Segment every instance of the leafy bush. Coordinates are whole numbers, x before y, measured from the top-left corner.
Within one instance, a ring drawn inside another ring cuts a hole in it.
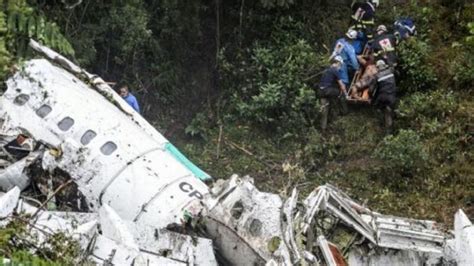
[[[436,133],[441,124],[440,123],[456,110],[458,104],[453,93],[449,91],[439,90],[424,93],[420,92],[414,93],[401,99],[397,112],[400,119],[400,125],[403,127],[409,127],[419,129],[421,134],[426,135],[424,134]]]
[[[399,112],[402,116],[410,119],[414,119],[419,115],[436,117],[440,118],[445,117],[449,114],[453,112],[457,107],[457,101],[455,96],[451,91],[438,90],[429,92],[425,93],[418,92],[404,98],[400,102]]]
[[[393,176],[402,175],[402,176],[407,175],[411,176],[415,173],[420,172],[427,164],[428,154],[424,151],[422,142],[420,141],[420,137],[414,130],[402,130],[396,135],[390,135],[384,138],[378,147],[374,150],[374,158],[380,160],[381,170],[382,172]]]
[[[427,42],[413,38],[404,42],[399,46],[399,50],[401,77],[402,82],[400,86],[402,90],[411,92],[415,91],[431,89],[434,84],[437,80],[436,74],[433,67],[429,62],[428,59],[431,55],[432,51],[430,46]]]
[[[460,90],[464,90],[466,91],[471,89],[474,84],[474,48],[466,51],[466,50],[461,53],[457,57],[452,60],[452,73],[453,79],[456,83],[456,87]]]
[[[474,47],[474,22],[469,22],[467,26],[469,30],[469,36],[466,37],[466,42],[470,45]]]
[[[298,28],[303,26],[290,18],[286,18],[279,23],[272,34],[272,41],[268,43],[260,43],[256,42],[250,50],[246,51],[250,60],[242,60],[232,65],[224,58],[220,66],[225,79],[223,83],[232,86],[239,84],[237,88],[231,87],[232,92],[231,101],[235,116],[243,119],[268,125],[277,125],[283,122],[291,127],[307,124],[316,116],[317,109],[316,96],[314,89],[308,83],[314,73],[321,69],[321,64],[325,60],[319,60],[322,56],[315,53],[313,49],[306,40],[292,34],[293,31],[284,30],[283,24],[287,28],[292,25]]]
[[[469,90],[474,84],[474,22],[470,22],[467,26],[469,32],[463,43],[454,42],[451,48],[456,50],[456,54],[450,61],[449,69],[454,81],[456,82],[456,87],[462,90]]]
[[[207,115],[205,113],[201,112],[202,113],[197,113],[195,117],[192,120],[186,127],[184,132],[192,137],[200,137],[204,139],[205,140],[207,140],[206,132],[210,127],[209,123],[209,119]]]
[[[6,38],[4,37],[7,30],[7,27],[5,19],[5,13],[1,11],[0,12],[0,31],[1,35],[0,40],[0,78],[3,80],[8,71],[9,65],[11,63],[11,59],[12,59],[10,54],[6,47],[7,45]]]

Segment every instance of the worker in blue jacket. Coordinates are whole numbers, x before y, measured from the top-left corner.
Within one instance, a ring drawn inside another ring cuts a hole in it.
[[[357,58],[356,51],[354,48],[353,44],[357,37],[357,31],[353,30],[349,30],[346,34],[346,36],[336,41],[333,52],[330,58],[334,58],[335,56],[339,56],[343,59],[344,63],[339,70],[340,75],[342,80],[346,86],[350,86],[350,73],[353,73],[359,69],[359,63]]]
[[[140,109],[136,97],[129,92],[128,86],[124,85],[126,86],[122,86],[119,90],[119,93],[122,98],[138,113],[140,113]]]

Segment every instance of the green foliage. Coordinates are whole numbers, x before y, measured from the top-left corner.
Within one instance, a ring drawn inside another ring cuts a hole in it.
[[[256,42],[247,53],[250,60],[243,60],[234,65],[230,65],[227,61],[223,61],[224,83],[233,86],[231,100],[232,106],[239,117],[256,122],[275,126],[283,122],[289,125],[298,127],[311,122],[307,119],[316,115],[317,105],[315,91],[307,82],[324,61],[320,61],[321,55],[316,54],[306,40],[298,38],[286,30],[282,30],[281,26],[284,25],[288,28],[299,28],[303,25],[290,17],[280,20],[272,34],[272,41],[268,43],[262,43]]]
[[[45,266],[57,266],[61,265],[61,264],[50,261],[43,259],[36,255],[31,254],[31,253],[26,250],[20,250],[14,252],[11,257],[7,258],[12,262],[4,264],[7,265],[26,265]],[[4,259],[2,258],[0,257],[0,259]]]
[[[474,22],[469,22],[467,25],[467,27],[469,31],[469,36],[466,37],[466,41],[469,45],[474,46]]]
[[[31,55],[28,46],[29,39],[32,38],[66,55],[74,56],[74,51],[70,43],[66,40],[57,24],[46,19],[44,15],[39,10],[29,6],[25,0],[19,0],[15,1],[6,1],[0,9],[0,79],[5,79],[12,64],[16,61],[20,60]]]
[[[391,177],[404,176],[406,175],[411,176],[422,171],[427,165],[428,154],[423,150],[423,144],[420,139],[420,137],[414,130],[402,130],[396,135],[390,135],[384,138],[374,152],[374,158],[380,161],[379,166],[379,170]]]
[[[456,83],[456,87],[460,90],[469,90],[474,84],[474,22],[470,22],[467,26],[469,30],[468,36],[465,38],[465,42],[453,42],[451,49],[456,52],[453,57],[450,61],[449,69],[450,73],[453,77],[453,79]]]
[[[265,8],[273,8],[278,6],[279,7],[284,7],[288,8],[290,5],[294,4],[294,0],[260,0],[260,2],[263,6]]]
[[[201,113],[196,114],[196,116],[192,119],[191,123],[187,125],[185,129],[185,133],[193,137],[200,137],[206,140],[207,139],[206,134],[206,133],[209,128],[209,119],[206,115],[206,114],[201,112]]]
[[[7,31],[7,27],[5,19],[5,13],[2,11],[0,11],[0,79],[1,77],[2,81],[8,72],[8,69],[12,59],[10,54],[6,47],[7,45],[7,41],[5,37],[5,35]]]
[[[16,54],[17,57],[25,57],[27,54],[28,43],[30,38],[33,38],[47,46],[60,52],[65,55],[74,56],[74,51],[70,43],[62,34],[60,29],[56,23],[48,21],[40,11],[28,5],[24,0],[19,1],[9,1],[9,4],[4,11],[6,15],[5,19],[7,22],[7,36],[9,40],[9,50]]]
[[[462,90],[467,91],[471,89],[474,83],[474,48],[460,52],[452,61],[452,64],[450,65],[450,69],[453,79],[456,83],[454,84],[458,90]]]
[[[412,92],[416,91],[433,89],[433,86],[437,80],[436,73],[429,60],[433,51],[428,43],[419,39],[410,39],[410,40],[403,42],[399,47],[398,51],[400,59],[400,67],[401,73],[400,77],[402,81],[400,85],[403,91],[407,91]]]
[[[458,104],[454,95],[453,92],[442,90],[435,90],[428,92],[416,92],[401,99],[397,112],[402,121],[408,123],[403,125],[412,127],[421,122],[425,121],[426,118],[436,118],[441,120],[451,115],[456,109]]]
[[[28,228],[28,221],[31,217],[23,215],[16,217],[9,223],[5,227],[0,229],[0,255],[11,260],[14,266],[18,263],[29,265],[75,265],[79,256],[79,244],[74,240],[61,233],[57,233],[49,236],[40,246],[35,245],[38,236],[33,234]]]

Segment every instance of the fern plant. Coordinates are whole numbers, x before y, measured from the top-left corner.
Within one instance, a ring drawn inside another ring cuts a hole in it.
[[[41,43],[54,49],[65,55],[74,56],[74,50],[69,42],[60,31],[60,28],[53,22],[48,21],[40,11],[32,7],[24,0],[5,0],[0,8],[0,79],[4,80],[9,71],[10,66],[16,61],[29,57],[30,53],[28,47],[29,38],[35,39]]]
[[[28,56],[27,46],[30,38],[34,38],[45,45],[50,47],[66,55],[74,56],[74,51],[71,45],[66,38],[62,35],[58,26],[53,22],[48,21],[42,13],[36,9],[28,5],[25,0],[10,0],[3,6],[7,28],[6,36],[8,45],[7,48],[18,58],[22,58]]]

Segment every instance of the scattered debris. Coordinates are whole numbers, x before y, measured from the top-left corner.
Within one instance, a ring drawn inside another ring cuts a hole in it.
[[[322,264],[330,265],[451,264],[467,265],[474,260],[474,230],[472,224],[461,210],[455,216],[454,235],[441,231],[435,222],[382,215],[358,203],[338,189],[330,185],[318,186],[305,200],[298,200],[299,192],[295,188],[287,200],[278,195],[259,191],[249,177],[240,178],[234,175],[228,181],[217,180],[211,190],[201,180],[211,178],[194,165],[144,119],[130,108],[102,79],[85,71],[57,53],[32,41],[30,45],[60,67],[43,59],[29,60],[7,83],[8,89],[0,99],[0,189],[8,193],[0,196],[0,226],[4,227],[17,218],[26,224],[30,232],[27,237],[32,251],[51,246],[49,239],[59,233],[70,246],[76,245],[80,251],[76,264],[89,260],[99,264],[136,265],[212,265],[225,264],[248,265],[260,264],[275,265]]]

